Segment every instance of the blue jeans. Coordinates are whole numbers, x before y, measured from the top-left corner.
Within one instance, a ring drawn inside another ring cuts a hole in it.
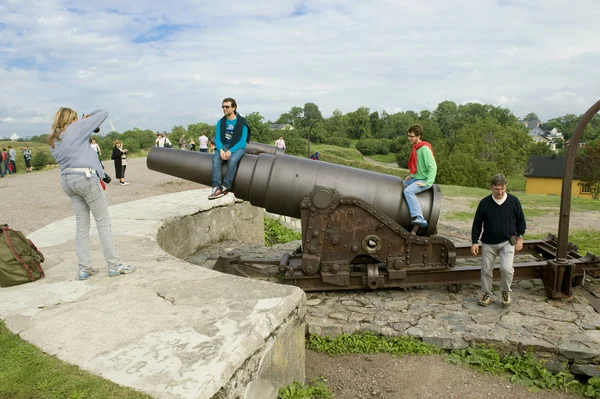
[[[10,172],[9,165],[9,161],[8,159],[4,161],[4,174],[10,174],[13,172]]]
[[[414,218],[420,216],[422,217],[422,211],[418,200],[415,195],[430,188],[431,186],[424,185],[420,186],[415,183],[419,182],[424,183],[424,180],[417,180],[412,178],[407,181],[402,181],[405,187],[403,193],[405,197],[409,210],[411,217]]]
[[[234,178],[237,171],[238,165],[239,162],[245,153],[245,147],[234,152],[227,161],[223,161],[220,157],[219,151],[215,151],[212,164],[212,187],[217,187],[221,186],[222,176],[222,166],[223,162],[227,162],[227,169],[224,180],[222,185],[229,190],[232,188]],[[227,148],[223,148],[224,151],[227,151]]]
[[[61,185],[65,193],[70,197],[76,218],[76,251],[80,271],[89,271],[92,267],[89,238],[90,222],[90,210],[96,222],[99,237],[103,250],[104,257],[108,265],[109,271],[118,271],[122,262],[117,253],[112,236],[111,225],[106,198],[97,176],[87,177],[82,173],[61,174]]]

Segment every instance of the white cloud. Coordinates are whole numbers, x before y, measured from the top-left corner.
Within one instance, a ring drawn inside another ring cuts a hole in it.
[[[191,1],[147,3],[142,1],[92,0],[83,3],[70,0],[48,0],[29,8],[27,2],[2,2],[0,29],[0,122],[12,117],[11,129],[22,135],[46,133],[59,106],[69,106],[80,112],[105,107],[120,130],[137,127],[168,131],[175,125],[217,120],[221,98],[231,96],[237,99],[242,113],[257,111],[272,121],[292,107],[314,101],[327,116],[336,108],[346,113],[362,106],[379,111],[434,109],[440,101],[451,100],[459,104],[476,101],[510,108],[518,118],[535,111],[543,120],[569,113],[581,114],[598,99],[600,80],[594,78],[600,61],[599,26],[594,15],[596,0],[546,2],[535,0],[522,4],[507,0],[488,2],[469,0],[458,3],[442,1],[391,0],[263,1],[259,3],[233,0],[225,7],[218,3]]]
[[[9,117],[5,117],[0,119],[0,122],[11,124],[16,122],[17,120],[15,118]]]

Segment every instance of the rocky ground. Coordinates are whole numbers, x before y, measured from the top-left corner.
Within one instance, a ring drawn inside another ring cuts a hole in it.
[[[333,389],[337,398],[480,398],[497,396],[507,398],[567,398],[572,396],[556,392],[531,393],[525,388],[509,383],[507,379],[476,372],[464,367],[446,364],[440,356],[414,357],[396,357],[385,355],[362,355],[338,357],[331,357],[307,350],[307,378],[320,376],[325,378],[328,386]],[[8,176],[0,180],[0,195],[5,199],[12,199],[10,210],[6,205],[0,219],[0,223],[6,223],[27,234],[49,223],[72,215],[71,204],[61,189],[58,170]],[[200,185],[150,171],[145,167],[145,159],[129,159],[126,178],[131,184],[127,186],[109,185],[107,195],[110,205],[174,192],[202,188]],[[571,228],[597,228],[598,215],[573,213],[571,219]],[[535,221],[535,227],[541,231],[555,232],[558,218],[547,217]],[[470,227],[453,223],[447,224],[447,234],[465,238]],[[460,199],[448,199],[444,198],[444,213],[462,209],[465,203]],[[112,166],[108,161],[105,166],[112,172]]]

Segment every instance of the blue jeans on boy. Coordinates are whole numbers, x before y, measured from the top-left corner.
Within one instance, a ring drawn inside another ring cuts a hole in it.
[[[411,217],[414,218],[418,216],[423,216],[421,208],[418,200],[415,195],[432,187],[427,185],[420,186],[415,183],[419,182],[424,183],[424,180],[417,180],[412,178],[407,181],[402,181],[405,187],[403,193],[407,202],[407,203]]]
[[[222,166],[223,162],[227,162],[227,168],[224,180],[222,184],[226,189],[230,190],[232,187],[236,172],[237,172],[238,164],[245,152],[245,147],[234,152],[227,161],[223,161],[220,157],[220,152],[216,150],[213,157],[212,168],[212,187],[220,187],[222,179]],[[224,146],[223,151],[229,150]]]

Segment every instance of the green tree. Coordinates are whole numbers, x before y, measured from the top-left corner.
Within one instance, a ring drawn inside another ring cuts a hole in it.
[[[173,127],[171,132],[168,136],[169,141],[171,142],[174,148],[178,148],[178,142],[181,136],[187,136],[187,132],[186,128],[181,125],[177,125]]]
[[[453,184],[486,188],[491,174],[502,173],[509,176],[524,170],[527,161],[532,141],[525,131],[515,124],[504,126],[491,116],[487,116],[465,126],[457,132],[453,145],[447,149],[443,147],[435,153],[438,164],[438,182],[446,184]]]
[[[328,136],[339,137],[346,137],[347,125],[347,118],[339,109],[335,109],[331,117],[326,119],[323,123],[324,127],[327,132]]]
[[[539,120],[539,118],[536,113],[530,112],[532,113],[527,114],[524,119],[525,121],[538,120]]]
[[[458,107],[456,103],[451,101],[444,101],[439,103],[436,109],[433,114],[433,116],[439,127],[442,133],[443,137],[450,138],[454,137],[456,130],[456,121],[458,114]]]
[[[304,127],[308,128],[313,122],[318,121],[322,121],[323,117],[317,105],[313,103],[306,103],[303,110],[302,117],[300,123],[300,127]]]
[[[203,122],[197,123],[188,125],[187,130],[186,136],[188,140],[192,138],[197,142],[199,136],[201,136],[203,132],[209,137],[214,137],[215,129],[215,125],[211,125]]]
[[[570,139],[580,118],[580,117],[574,114],[568,114],[561,117],[551,119],[546,122],[546,125],[552,128],[555,128],[564,135],[565,139]]]
[[[383,121],[380,119],[379,114],[377,111],[374,112],[370,114],[371,133],[373,137],[378,138],[388,138],[385,134],[384,130],[382,129],[383,125]]]
[[[302,157],[307,157],[307,141],[300,136],[297,131],[291,131],[287,131],[284,138],[286,143],[286,153],[290,155],[294,155]]]
[[[251,128],[251,140],[257,142],[269,144],[274,140],[274,133],[269,129],[264,117],[257,112],[253,112],[246,115],[245,117],[249,124]]]
[[[410,125],[414,123],[414,121],[418,119],[416,114],[412,111],[395,113],[391,115],[384,111],[383,110],[381,118],[382,130],[379,136],[392,139],[405,136]]]
[[[579,177],[581,184],[584,184],[588,186],[594,200],[598,200],[600,197],[600,139],[586,145],[580,153],[576,156],[575,165],[575,176]]]
[[[360,107],[355,111],[347,114],[348,122],[346,129],[346,135],[351,139],[365,139],[371,137],[371,123],[369,113],[369,108],[365,107]]]
[[[539,155],[547,155],[549,156],[554,154],[554,153],[550,147],[550,146],[545,143],[541,142],[535,142],[537,143],[533,143],[530,147],[529,154],[530,156]]]
[[[282,114],[275,123],[280,124],[289,124],[296,128],[301,127],[301,121],[303,116],[304,110],[300,107],[295,106],[287,113]]]

